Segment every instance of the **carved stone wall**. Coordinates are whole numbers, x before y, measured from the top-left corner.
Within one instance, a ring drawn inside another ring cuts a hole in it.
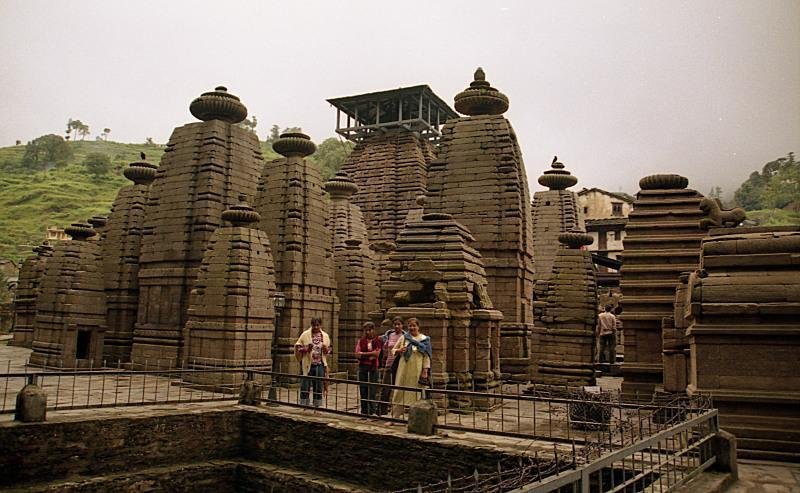
[[[800,228],[795,226],[778,231],[763,231],[770,228],[753,228],[716,236],[713,229],[702,245],[701,269],[689,281],[688,328],[686,332],[691,350],[689,394],[700,393],[712,396],[720,414],[720,427],[737,435],[738,457],[794,461],[800,456],[800,368]]]
[[[369,242],[386,241],[394,242],[402,228],[409,209],[413,207],[417,196],[425,192],[428,166],[435,156],[433,148],[429,142],[403,129],[389,129],[385,134],[372,135],[357,143],[352,152],[342,166],[342,170],[349,175],[358,187],[351,201],[361,209],[369,234]]]

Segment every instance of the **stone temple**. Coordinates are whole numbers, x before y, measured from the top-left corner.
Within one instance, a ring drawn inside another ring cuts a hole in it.
[[[416,198],[427,190],[428,169],[435,157],[433,143],[441,136],[441,124],[458,115],[425,84],[392,90],[331,99],[327,101],[337,108],[337,133],[357,144],[341,169],[354,181],[358,188],[352,197],[352,202],[361,208],[368,231],[368,242],[376,245],[376,261],[382,266],[404,224],[408,211],[414,207]],[[389,273],[383,268],[382,280]]]
[[[534,278],[533,249],[533,232],[531,202],[522,154],[513,128],[503,114],[508,108],[508,98],[487,82],[483,71],[479,67],[470,86],[455,97],[455,109],[468,116],[449,120],[444,126],[438,155],[429,168],[426,212],[449,214],[471,232],[475,239],[474,247],[481,252],[488,282],[489,296],[504,318],[501,324],[501,370],[519,380],[527,380],[530,352],[530,340],[533,323],[532,299]]]
[[[275,286],[285,296],[285,307],[276,324],[274,365],[282,372],[298,373],[299,366],[294,356],[294,344],[301,333],[311,326],[311,318],[322,318],[325,328],[334,342],[338,336],[338,321],[339,301],[336,295],[336,279],[334,270],[333,233],[330,227],[329,204],[325,197],[322,178],[316,166],[305,158],[315,152],[316,147],[307,135],[299,133],[282,134],[273,144],[273,149],[284,157],[266,163],[259,183],[254,208],[260,215],[258,226],[270,239],[275,267]],[[336,369],[335,355],[329,363]]]
[[[15,295],[14,303],[15,319],[13,338],[10,345],[30,348],[33,341],[34,326],[36,315],[36,305],[40,290],[40,285],[47,260],[52,254],[53,248],[49,245],[43,244],[33,248],[35,255],[26,258],[20,267],[19,280]]]
[[[141,251],[138,276],[140,296],[131,357],[134,364],[163,368],[179,366],[185,357],[183,329],[187,320],[190,293],[210,237],[223,224],[222,213],[235,204],[240,193],[254,198],[263,166],[259,141],[255,134],[237,126],[247,115],[246,107],[223,86],[194,99],[190,106],[191,113],[200,120],[175,129],[168,143],[149,193],[142,224]]]
[[[111,367],[194,371],[179,387],[236,391],[246,371],[275,369],[295,376],[300,370],[292,348],[298,336],[319,316],[332,339],[331,370],[351,380],[358,366],[353,349],[364,321],[416,317],[433,342],[431,395],[441,411],[488,414],[497,408],[497,392],[527,381],[555,388],[592,386],[598,374],[593,362],[598,298],[596,272],[574,193],[568,190],[578,180],[556,159],[538,181],[548,188],[531,199],[519,142],[505,114],[510,102],[478,69],[469,87],[455,96],[455,112],[425,85],[329,100],[337,109],[337,132],[357,144],[340,172],[325,183],[310,157],[316,149],[310,137],[298,131],[284,134],[272,144],[281,157],[265,164],[257,135],[237,125],[248,115],[244,104],[222,86],[201,95],[189,107],[198,121],[175,128],[158,167],[141,159],[124,172],[134,183],[120,190],[107,218],[98,216],[65,229],[73,239],[38,249],[22,266],[15,307],[14,345],[31,347],[30,364],[51,369]],[[800,355],[800,244],[798,228],[742,228],[743,210],[727,211],[688,186],[688,179],[668,173],[644,177],[626,225],[621,280],[625,349],[621,396],[653,402],[700,394],[713,397],[722,424],[740,438],[740,456],[797,461],[800,456],[798,359]],[[274,454],[275,447],[298,448],[280,429],[307,426],[310,420],[275,420],[267,432],[262,422],[240,409],[233,414],[192,416],[189,432],[234,437],[232,457]],[[161,428],[144,431],[171,452],[173,441],[189,454],[196,450]],[[327,418],[316,418],[313,431],[334,441],[341,439]],[[353,467],[348,462],[327,460],[328,449],[303,447],[329,467]],[[379,453],[392,453],[409,443],[396,437],[389,447],[381,443]],[[213,368],[232,370],[225,378],[204,371]],[[129,437],[128,422],[114,432]],[[13,472],[19,477],[32,473],[22,466]],[[41,447],[18,439],[12,446]],[[437,454],[419,461],[436,462]]]

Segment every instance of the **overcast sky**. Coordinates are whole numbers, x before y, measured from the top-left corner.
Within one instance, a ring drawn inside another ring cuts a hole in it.
[[[519,136],[531,186],[556,153],[583,186],[635,193],[639,177],[658,172],[675,172],[689,177],[690,186],[704,193],[717,184],[730,194],[748,175],[768,161],[800,149],[800,1],[507,1],[349,1],[156,2],[0,0],[0,147],[48,133],[63,134],[68,118],[77,118],[90,125],[94,137],[104,127],[111,127],[111,140],[142,143],[149,136],[164,144],[175,126],[194,121],[187,109],[191,99],[221,83],[240,98],[259,121],[259,135],[264,138],[271,124],[302,127],[317,143],[335,134],[335,111],[324,99],[424,83],[451,105],[454,95],[468,85],[477,66],[484,67],[488,80],[510,98],[508,116]]]

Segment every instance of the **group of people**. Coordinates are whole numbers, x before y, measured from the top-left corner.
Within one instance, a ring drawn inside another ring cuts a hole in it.
[[[371,322],[364,323],[362,337],[357,341],[354,352],[358,361],[358,375],[360,394],[360,413],[366,415],[383,415],[390,412],[393,418],[400,418],[407,407],[420,398],[421,393],[413,390],[393,389],[392,385],[409,388],[421,388],[430,386],[430,374],[432,351],[430,338],[420,332],[419,322],[415,317],[405,320],[396,316],[391,322],[392,327],[380,336],[375,334],[375,325]],[[327,375],[328,364],[327,357],[332,351],[330,337],[322,328],[322,320],[314,317],[310,328],[301,334],[295,345],[295,353],[301,364],[302,376],[323,377]],[[323,398],[324,380],[320,378],[302,378],[299,404],[307,406],[321,407]],[[309,395],[313,392],[313,400],[309,402]],[[379,381],[385,386],[375,386]]]

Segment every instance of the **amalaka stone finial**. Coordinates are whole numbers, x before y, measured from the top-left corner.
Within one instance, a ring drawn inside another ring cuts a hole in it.
[[[329,180],[325,182],[324,187],[331,197],[338,198],[348,198],[358,191],[358,187],[345,171],[340,170]]]
[[[426,195],[422,194],[416,196],[415,201],[416,205],[417,205],[424,208],[427,204],[428,203],[428,199]]]
[[[686,189],[688,186],[688,178],[675,174],[656,174],[643,177],[639,182],[640,189],[645,190],[665,190]]]
[[[204,121],[215,120],[221,120],[233,124],[238,123],[244,120],[248,114],[247,108],[243,105],[238,97],[227,92],[227,88],[223,86],[217,86],[214,91],[206,92],[191,102],[190,107],[191,114],[200,120]]]
[[[469,88],[457,94],[454,99],[456,111],[470,116],[485,115],[498,115],[503,113],[508,110],[509,102],[507,96],[491,86],[485,79],[485,74],[482,68],[478,67],[474,74],[474,79]]]
[[[107,216],[93,216],[86,221],[95,229],[99,229],[105,227],[107,223]]]
[[[70,226],[66,227],[64,231],[68,235],[74,240],[79,241],[83,241],[87,239],[96,235],[96,232],[89,223],[72,223]]]
[[[247,198],[246,194],[239,194],[239,203],[224,211],[221,216],[223,220],[231,223],[235,227],[246,227],[250,224],[258,222],[261,218],[260,214],[253,209],[247,202]]]
[[[568,232],[562,233],[558,236],[558,241],[569,248],[574,249],[580,249],[581,247],[591,245],[594,241],[592,236],[582,231],[572,231]]]
[[[281,134],[277,140],[272,145],[274,151],[285,157],[305,157],[313,154],[316,150],[316,145],[311,141],[309,136],[301,132],[291,132]]]
[[[145,161],[143,157],[142,161],[130,163],[128,167],[123,172],[124,176],[138,185],[148,185],[152,183],[156,175],[157,166]],[[140,156],[144,156],[143,151]]]
[[[574,185],[578,182],[578,179],[570,174],[570,172],[564,169],[565,167],[562,163],[558,161],[558,157],[555,155],[551,164],[551,169],[544,172],[538,179],[538,183],[549,188],[551,190],[563,190]]]

